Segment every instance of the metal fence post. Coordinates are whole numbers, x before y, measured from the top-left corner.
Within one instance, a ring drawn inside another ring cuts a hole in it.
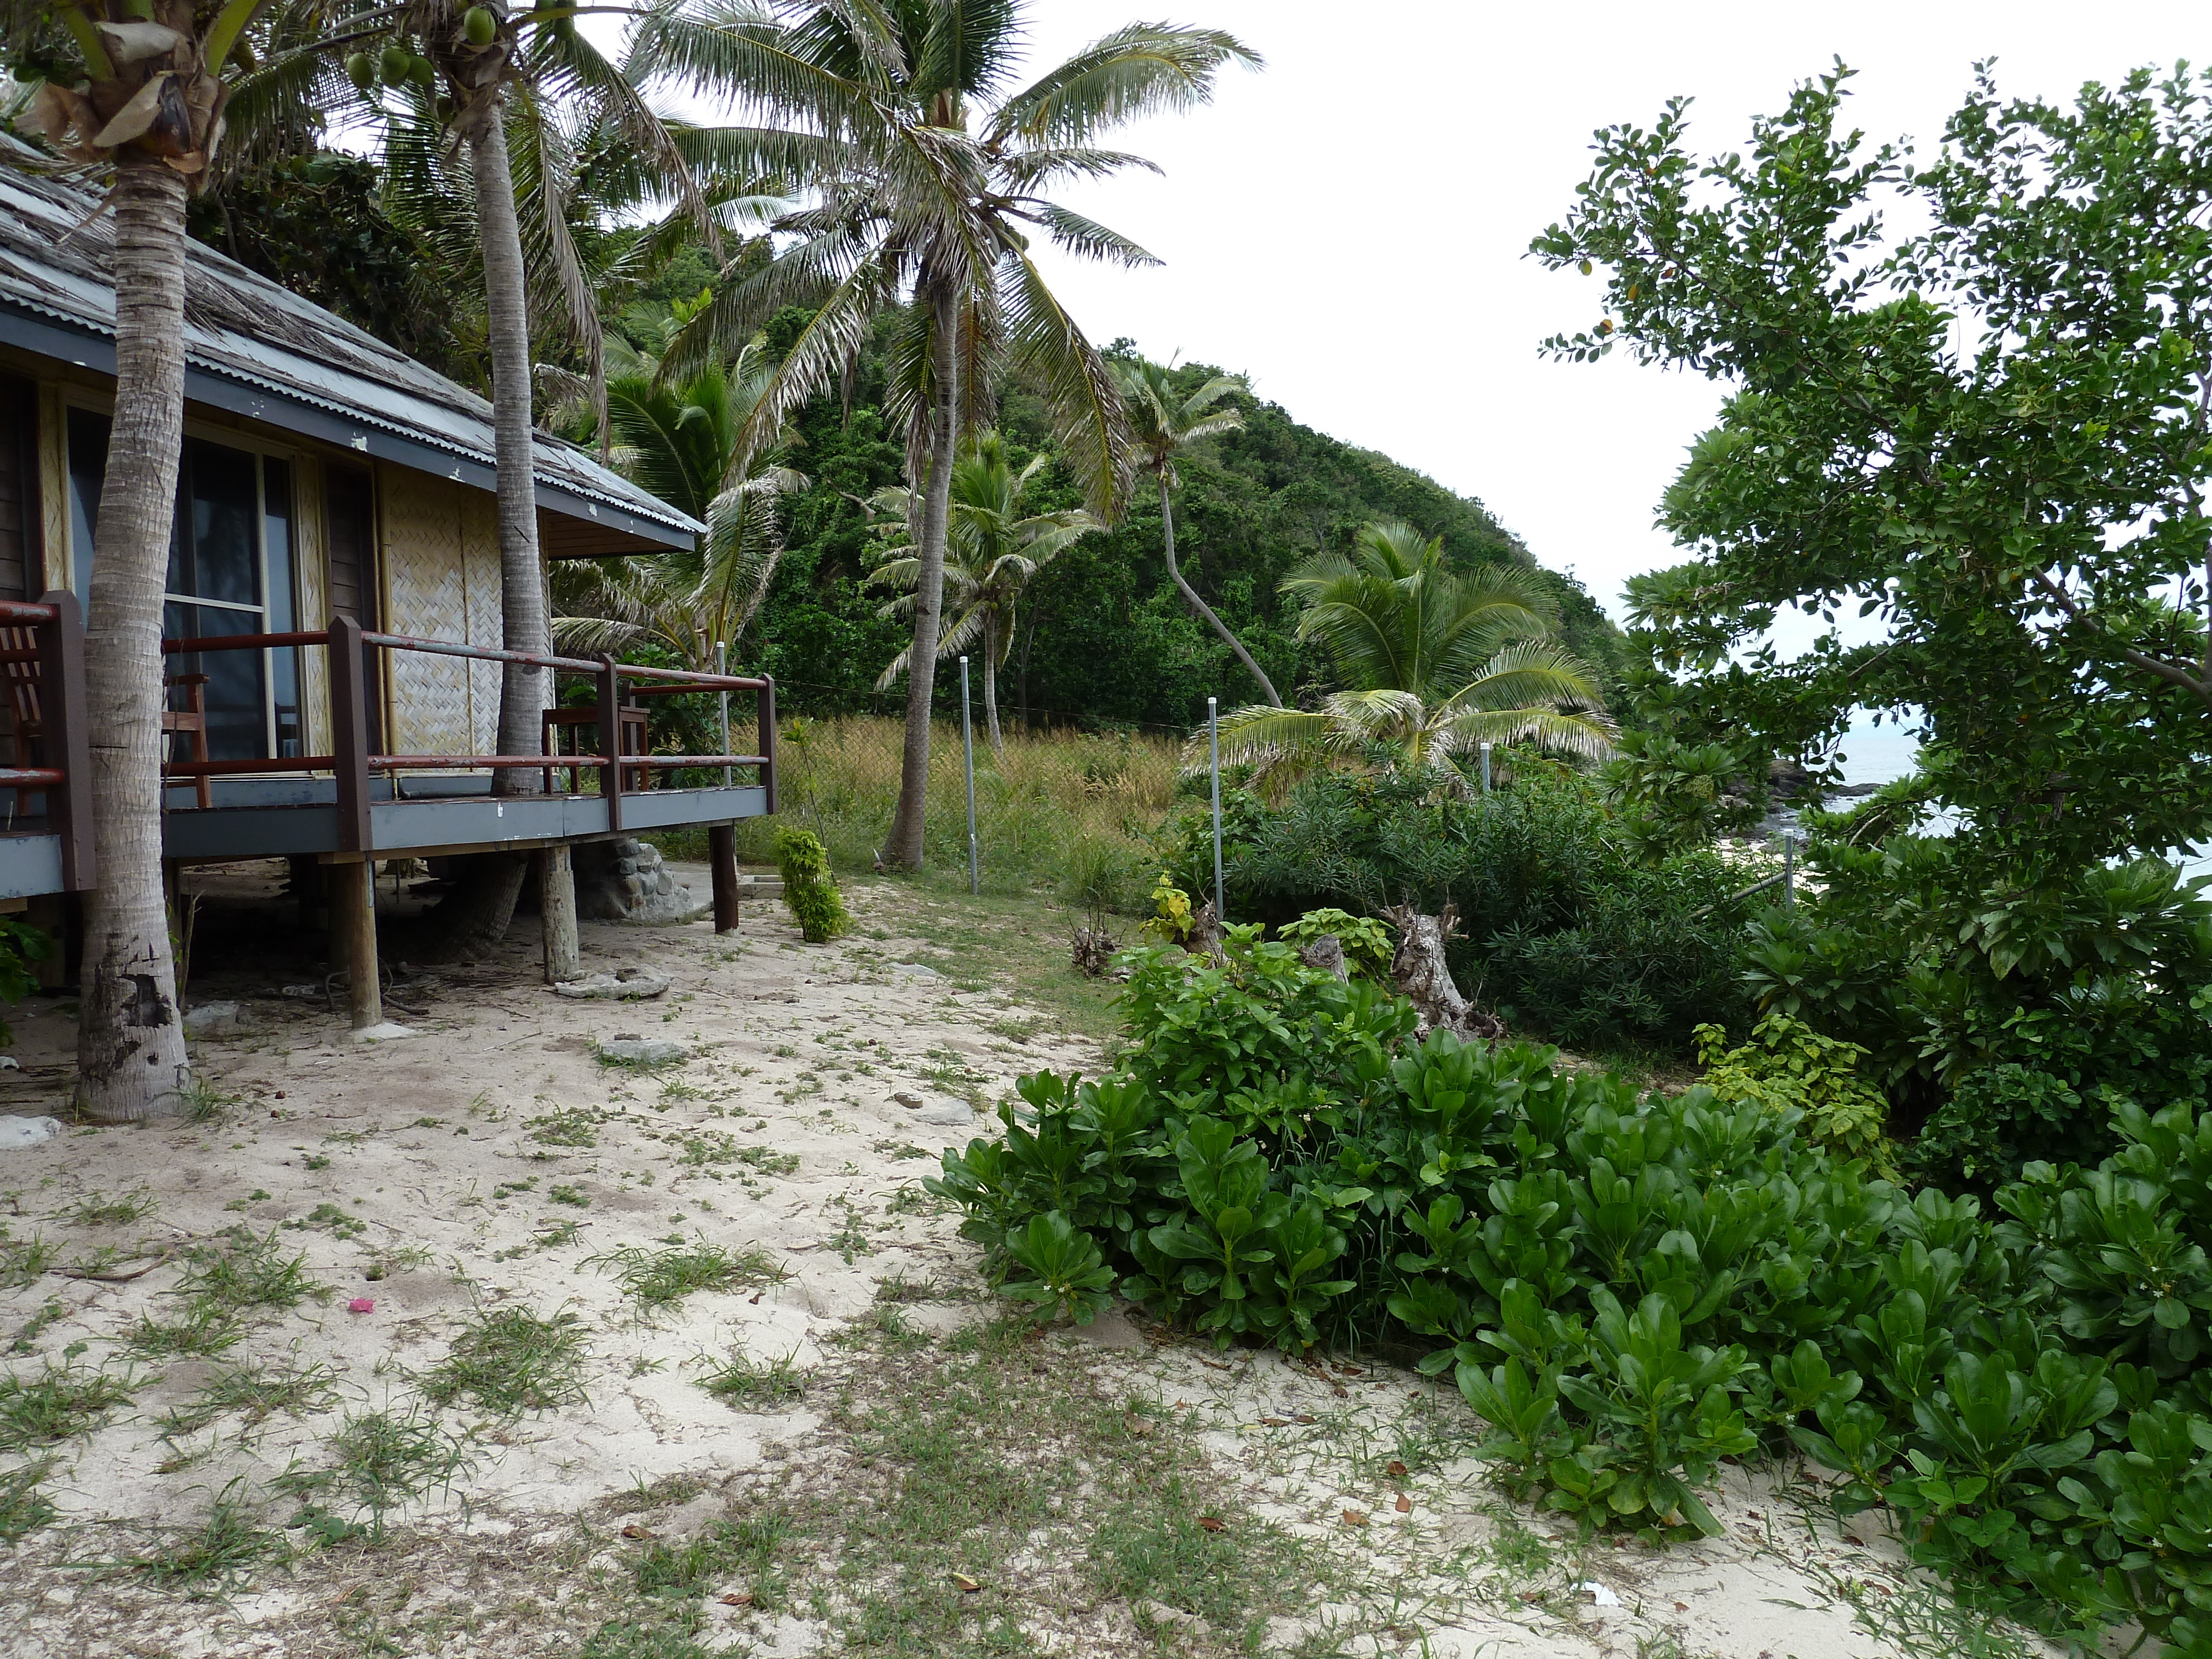
[[[1208,717],[1213,852],[1214,902],[1217,925],[1225,927],[1222,850],[1222,822],[1217,697],[1208,696]]]
[[[979,893],[979,865],[975,815],[972,724],[970,707],[969,658],[963,654],[959,659],[963,712],[963,761],[965,775],[968,844],[971,896]]]
[[[1796,836],[1786,832],[1783,838],[1784,850],[1783,902],[1785,908],[1794,908],[1794,870]]]
[[[1492,790],[1492,744],[1486,741],[1480,744],[1480,786],[1482,791],[1486,795]]]
[[[725,686],[718,692],[720,752],[726,756],[731,753],[728,690]],[[715,648],[716,673],[725,675],[727,672],[727,647],[726,642],[717,642]],[[723,787],[731,787],[733,782],[733,768],[726,765],[723,769]]]

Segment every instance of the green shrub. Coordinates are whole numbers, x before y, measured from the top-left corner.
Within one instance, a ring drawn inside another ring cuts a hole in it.
[[[1342,946],[1348,970],[1379,982],[1389,983],[1395,951],[1385,926],[1372,917],[1356,916],[1335,908],[1323,906],[1279,927],[1279,938],[1300,948],[1315,939],[1334,936]]]
[[[2093,1647],[2100,1631],[2129,1623],[2194,1656],[2212,1627],[2212,1109],[2185,1099],[2152,1115],[2123,1100],[2112,1112],[2118,1149],[2096,1169],[2032,1164],[1994,1200],[1903,1188],[1807,1133],[1808,1112],[1852,1098],[1856,1059],[1778,1022],[1715,1066],[1720,1086],[1644,1095],[1618,1077],[1561,1072],[1549,1049],[1412,1035],[1412,1013],[1399,1000],[1315,972],[1246,927],[1231,931],[1225,966],[1166,949],[1131,954],[1128,1063],[1096,1082],[1046,1073],[1022,1078],[1002,1135],[947,1153],[930,1190],[958,1204],[992,1273],[1042,1306],[1087,1311],[1109,1278],[1157,1314],[1213,1336],[1303,1352],[1323,1344],[1425,1350],[1422,1370],[1451,1373],[1490,1431],[1480,1450],[1510,1483],[1594,1527],[1632,1528],[1654,1540],[1717,1529],[1702,1498],[1722,1460],[1797,1449],[1836,1472],[1839,1511],[1887,1505],[1911,1556],[1973,1587],[1978,1601]]]
[[[1650,1043],[1688,1052],[1694,1024],[1712,1019],[1741,1029],[1751,1012],[1741,977],[1744,872],[1707,849],[1647,856],[1586,779],[1516,755],[1512,785],[1474,799],[1437,798],[1425,784],[1389,776],[1324,775],[1299,787],[1276,808],[1240,791],[1224,797],[1224,873],[1231,915],[1279,926],[1323,906],[1364,916],[1407,901],[1431,914],[1450,901],[1461,921],[1450,962],[1463,987],[1514,1026],[1569,1044]],[[1212,820],[1194,811],[1170,832],[1170,877],[1192,891],[1212,891]]]
[[[1717,1025],[1704,1024],[1695,1029],[1705,1085],[1724,1099],[1758,1101],[1774,1111],[1802,1113],[1811,1139],[1845,1157],[1861,1158],[1886,1176],[1896,1176],[1894,1150],[1885,1134],[1887,1100],[1857,1073],[1867,1050],[1821,1035],[1785,1015],[1770,1012],[1754,1028],[1750,1043],[1731,1049],[1726,1047],[1726,1033]]]
[[[811,830],[785,827],[775,832],[774,848],[782,882],[782,896],[807,942],[824,943],[844,933],[851,925],[821,840]]]

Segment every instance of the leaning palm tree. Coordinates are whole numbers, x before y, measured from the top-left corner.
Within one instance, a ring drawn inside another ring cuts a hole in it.
[[[744,458],[737,437],[764,390],[770,373],[761,341],[748,343],[730,371],[710,366],[678,388],[659,381],[657,360],[617,340],[609,349],[611,373],[605,386],[616,468],[662,500],[704,523],[706,532],[690,548],[628,558],[563,562],[552,571],[556,637],[565,650],[621,653],[653,642],[702,671],[714,666],[714,647],[739,640],[765,598],[783,550],[781,504],[808,482],[771,453]]]
[[[1018,9],[1006,0],[699,0],[649,20],[637,34],[638,60],[655,72],[691,78],[702,91],[726,87],[790,137],[784,161],[809,204],[775,222],[787,250],[765,267],[734,273],[672,348],[663,373],[679,377],[732,349],[787,305],[811,311],[747,431],[750,449],[852,364],[878,315],[903,305],[887,392],[887,413],[906,430],[908,477],[916,494],[914,624],[899,800],[882,857],[898,866],[921,863],[935,662],[939,649],[952,471],[959,434],[988,424],[994,377],[1008,371],[1036,386],[1054,422],[1057,446],[1101,519],[1113,516],[1130,454],[1127,432],[1106,365],[1045,282],[1030,246],[1040,234],[1064,251],[1133,266],[1155,263],[1137,244],[1050,199],[1054,187],[1146,163],[1097,144],[1109,131],[1152,111],[1185,109],[1209,100],[1221,64],[1259,59],[1220,31],[1134,23],[1105,36],[1023,88],[1009,85],[1024,44]]]
[[[1251,764],[1261,780],[1279,788],[1324,765],[1368,764],[1431,777],[1449,791],[1467,787],[1463,763],[1486,744],[1520,743],[1589,758],[1609,755],[1613,732],[1593,671],[1548,641],[1553,607],[1531,571],[1500,565],[1464,574],[1446,565],[1441,543],[1400,522],[1364,526],[1351,556],[1322,554],[1295,568],[1281,586],[1303,605],[1297,637],[1318,642],[1344,686],[1312,711],[1253,705],[1233,712],[1218,724],[1224,758]]]
[[[1158,494],[1163,520],[1164,556],[1169,576],[1188,605],[1215,630],[1258,684],[1270,706],[1282,707],[1275,687],[1241,642],[1184,577],[1177,562],[1170,493],[1179,483],[1176,460],[1177,453],[1206,437],[1243,428],[1243,413],[1233,404],[1217,408],[1231,394],[1249,390],[1242,376],[1218,375],[1186,396],[1178,392],[1170,367],[1141,359],[1122,360],[1112,365],[1131,428],[1140,469],[1152,475]]]
[[[113,218],[112,269],[115,295],[115,390],[109,450],[95,532],[84,656],[97,886],[85,896],[78,1047],[77,1103],[89,1115],[104,1121],[134,1121],[179,1098],[188,1076],[161,871],[162,605],[183,438],[185,198],[210,177],[234,80],[232,57],[262,0],[140,0],[112,8],[91,0],[0,0],[0,36],[11,65],[44,76],[16,124],[71,166],[107,171]]]
[[[1029,485],[1051,459],[1042,453],[1017,472],[1002,437],[995,432],[981,434],[970,452],[954,464],[944,577],[946,607],[953,618],[937,642],[939,658],[956,657],[980,641],[987,732],[994,753],[1004,754],[996,693],[996,678],[1012,647],[1022,596],[1042,568],[1066,547],[1103,526],[1099,520],[1082,508],[1024,515],[1021,507]],[[886,548],[869,580],[873,584],[904,591],[878,612],[885,617],[910,615],[921,573],[921,559],[910,540]],[[901,526],[912,526],[915,505],[911,491],[896,487],[878,492],[871,506]],[[909,669],[912,647],[900,652],[878,680],[877,690],[886,690]]]

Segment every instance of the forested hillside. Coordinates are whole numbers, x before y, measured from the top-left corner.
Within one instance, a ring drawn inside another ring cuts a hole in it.
[[[1456,560],[1537,566],[1533,553],[1474,500],[1457,495],[1421,474],[1299,423],[1280,405],[1240,395],[1245,428],[1207,442],[1182,459],[1177,542],[1188,577],[1253,653],[1285,696],[1319,689],[1320,662],[1297,647],[1278,584],[1285,569],[1316,550],[1346,547],[1358,523],[1397,517],[1438,536]],[[1212,694],[1231,708],[1258,695],[1226,647],[1180,600],[1165,574],[1158,501],[1141,490],[1120,526],[1079,542],[1048,567],[1030,591],[1000,688],[1006,712],[1059,723],[1189,725]],[[787,708],[812,714],[895,706],[872,687],[905,641],[908,624],[877,617],[885,595],[864,585],[872,540],[866,497],[902,480],[902,448],[879,413],[884,327],[853,377],[850,404],[824,398],[799,417],[791,462],[811,480],[787,513],[788,549],[751,637],[737,644],[736,659],[777,676]],[[448,305],[422,290],[410,232],[386,216],[365,162],[326,154],[264,170],[193,215],[197,235],[467,383],[485,386],[479,307]],[[1617,688],[1624,639],[1575,579],[1551,571],[1565,643]],[[712,267],[689,251],[635,294],[611,329],[649,349],[672,305],[706,286]],[[1005,398],[1000,422],[1024,459],[1048,440],[1042,413],[1016,389]],[[1031,510],[1079,504],[1079,493],[1055,470]],[[778,318],[769,344],[784,345],[805,319],[795,310]],[[1190,363],[1177,376],[1192,387],[1222,370]],[[541,340],[541,361],[569,357],[564,340]],[[957,674],[940,680],[940,699],[957,696]]]
[[[1291,565],[1316,550],[1345,547],[1358,523],[1399,516],[1436,535],[1458,560],[1535,565],[1532,554],[1481,506],[1381,455],[1345,444],[1296,422],[1279,404],[1241,396],[1245,427],[1201,446],[1182,463],[1182,489],[1176,507],[1178,548],[1188,577],[1252,651],[1287,699],[1322,672],[1318,659],[1299,651],[1277,582]],[[1000,688],[1005,708],[1038,720],[1185,725],[1201,715],[1209,693],[1229,707],[1256,698],[1257,690],[1219,640],[1180,601],[1165,573],[1158,501],[1140,491],[1120,526],[1077,542],[1044,570],[1030,590]],[[790,514],[788,550],[745,656],[790,686],[793,705],[823,708],[875,706],[869,688],[902,642],[903,623],[877,619],[880,594],[862,586],[868,567],[867,494],[898,479],[902,452],[879,416],[880,360],[871,356],[856,378],[849,421],[835,400],[819,402],[797,423],[805,442],[791,459],[813,482]],[[1577,580],[1547,572],[1559,597],[1565,639],[1613,683],[1625,641]],[[1002,406],[1000,426],[1024,452],[1045,443],[1044,422],[1018,392]],[[1041,507],[1076,506],[1079,492],[1058,477]],[[1191,363],[1177,377],[1193,387],[1221,370]]]

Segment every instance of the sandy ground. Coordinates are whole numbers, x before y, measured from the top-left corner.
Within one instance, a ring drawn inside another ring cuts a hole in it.
[[[308,1551],[221,1596],[197,1599],[113,1567],[150,1539],[203,1523],[218,1494],[260,1494],[288,1468],[317,1468],[345,1413],[403,1407],[465,1321],[502,1306],[574,1312],[589,1331],[588,1403],[495,1425],[447,1419],[472,1437],[472,1468],[405,1513],[390,1570],[439,1563],[459,1598],[498,1552],[544,1539],[644,1488],[695,1494],[672,1513],[647,1491],[629,1506],[673,1537],[733,1493],[774,1484],[823,1429],[816,1403],[741,1413],[698,1386],[702,1370],[738,1354],[805,1371],[839,1365],[841,1334],[869,1315],[887,1280],[967,1289],[908,1310],[919,1329],[945,1334],[999,1313],[975,1285],[974,1251],[918,1183],[941,1149],[996,1125],[976,1111],[1039,1065],[1097,1069],[1097,1045],[1055,1030],[1008,984],[969,991],[980,972],[916,930],[912,897],[880,883],[850,895],[860,930],[831,947],[804,945],[779,909],[749,906],[741,933],[586,925],[587,966],[652,965],[674,980],[666,999],[632,1006],[559,1000],[535,981],[536,926],[525,918],[499,962],[400,978],[416,1037],[364,1047],[280,953],[281,908],[245,878],[228,935],[212,919],[191,1000],[240,998],[244,1028],[196,1044],[203,1074],[228,1103],[207,1121],[70,1133],[33,1149],[0,1152],[0,1212],[14,1239],[58,1245],[50,1272],[0,1294],[0,1358],[21,1379],[65,1362],[131,1373],[137,1390],[101,1426],[48,1449],[58,1520],[0,1555],[0,1654],[49,1659],[104,1654],[576,1653],[574,1640],[479,1620],[377,1649],[349,1638],[330,1587],[385,1568],[320,1569]],[[1573,1537],[1499,1498],[1467,1454],[1476,1428],[1455,1397],[1395,1368],[1296,1365],[1273,1353],[1218,1354],[1118,1311],[1089,1332],[1048,1334],[1037,1352],[1102,1391],[1157,1400],[1164,1422],[1254,1514],[1327,1547],[1332,1588],[1267,1626],[1269,1652],[1847,1659],[1959,1651],[1962,1624],[1875,1527],[1838,1530],[1802,1471],[1734,1473],[1716,1505],[1726,1537],[1662,1552]],[[184,1250],[240,1224],[299,1252],[331,1296],[265,1322],[220,1358],[133,1359],[122,1340],[141,1319],[172,1309]],[[625,1297],[612,1252],[700,1240],[765,1252],[788,1276],[726,1294],[696,1294],[650,1322]],[[191,1401],[218,1369],[247,1360],[330,1369],[324,1408],[165,1433],[161,1416]],[[18,1072],[0,1073],[9,1112],[55,1110],[75,1027],[51,999],[16,1011]],[[1091,1607],[1058,1650],[1123,1653],[1204,1649],[1205,1629],[1158,1607],[1139,1620]],[[710,1608],[706,1646],[782,1656],[841,1650],[827,1623]],[[595,1045],[621,1035],[674,1039],[688,1057],[650,1074],[603,1065]],[[72,1212],[136,1194],[152,1200],[135,1220],[83,1224]]]

